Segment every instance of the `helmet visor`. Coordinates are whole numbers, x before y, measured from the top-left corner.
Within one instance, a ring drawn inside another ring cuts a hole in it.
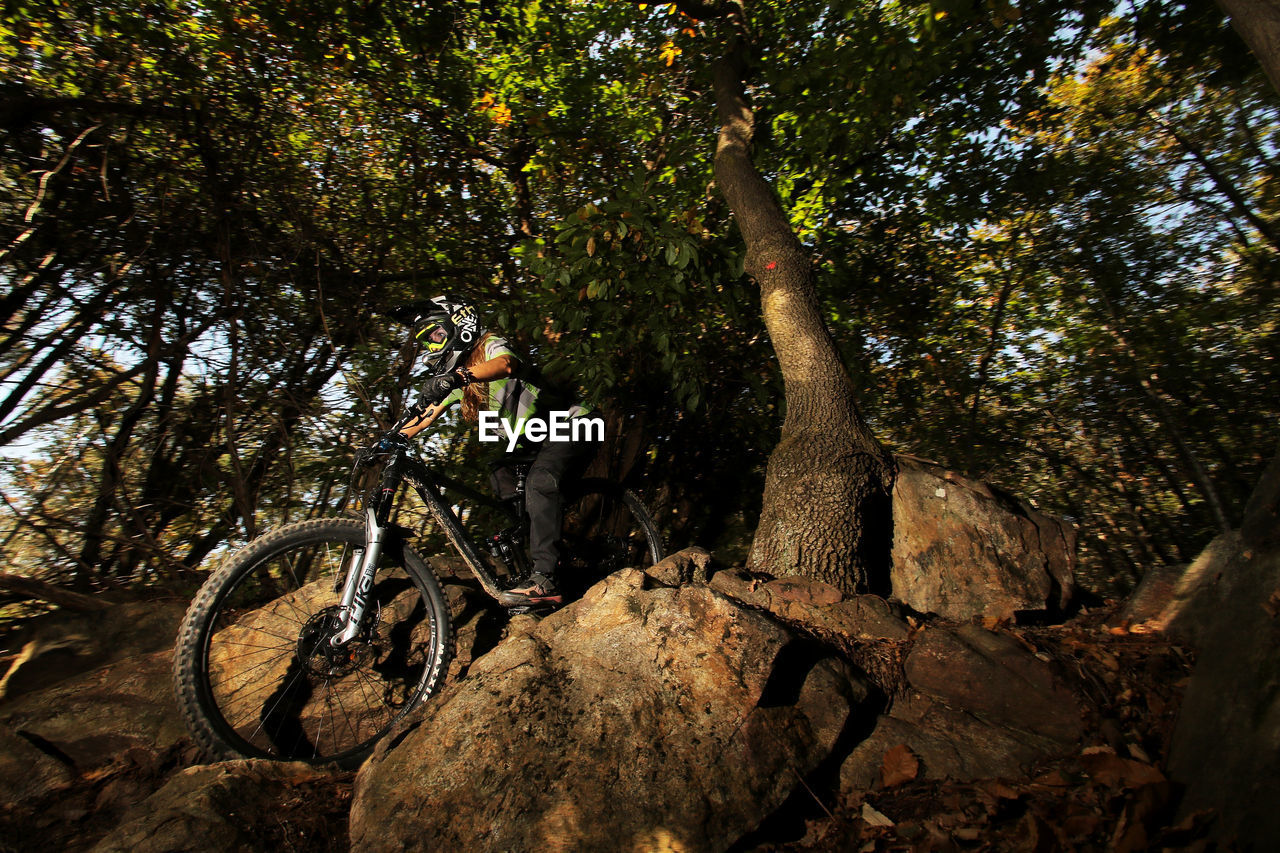
[[[414,334],[416,338],[428,351],[433,353],[441,351],[444,347],[448,338],[448,333],[445,327],[439,323],[431,323],[423,327]]]

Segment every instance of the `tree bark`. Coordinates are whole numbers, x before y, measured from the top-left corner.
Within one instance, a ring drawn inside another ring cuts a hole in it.
[[[746,270],[760,285],[763,317],[775,350],[785,384],[786,412],[781,437],[768,462],[762,510],[748,562],[750,568],[776,575],[798,574],[820,579],[850,593],[887,587],[892,534],[890,501],[893,462],[866,426],[855,403],[853,385],[824,322],[812,278],[811,261],[767,181],[757,171],[750,153],[755,121],[743,80],[745,68],[739,40],[714,67],[714,89],[720,125],[714,163],[717,184],[735,217],[747,247]],[[746,30],[740,4],[729,4],[741,32]]]

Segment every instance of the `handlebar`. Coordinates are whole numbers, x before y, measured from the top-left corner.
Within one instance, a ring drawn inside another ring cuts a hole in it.
[[[402,418],[395,422],[388,432],[392,433],[401,432],[407,424],[411,423],[421,418],[431,405],[421,399],[409,407]],[[371,467],[377,458],[387,455],[388,450],[379,447],[379,443],[357,450],[355,458],[354,472],[366,467]]]
[[[393,431],[401,431],[405,425],[421,417],[426,411],[428,406],[420,401],[408,408],[404,416],[391,427]]]

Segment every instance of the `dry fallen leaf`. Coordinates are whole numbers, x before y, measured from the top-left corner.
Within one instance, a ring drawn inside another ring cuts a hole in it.
[[[895,825],[894,821],[889,818],[877,810],[868,803],[864,803],[862,807],[861,814],[861,819],[873,827],[891,827]]]
[[[1021,793],[1012,787],[997,779],[985,780],[977,783],[977,788],[987,794],[994,800],[1016,800],[1020,798]]]
[[[1054,828],[1042,818],[1028,811],[1019,822],[1013,840],[1015,849],[1029,853],[1039,853],[1060,850],[1062,845]]]
[[[919,760],[904,743],[893,747],[885,754],[880,772],[882,787],[889,788],[914,780],[917,776],[919,771]]]
[[[1082,756],[1082,764],[1092,780],[1099,784],[1109,788],[1136,788],[1165,781],[1163,774],[1155,767],[1135,760],[1122,758],[1112,753],[1096,753]]]
[[[1072,782],[1060,770],[1052,770],[1047,773],[1040,775],[1034,780],[1034,784],[1048,788],[1066,788],[1071,786]]]
[[[1142,786],[1124,808],[1111,840],[1110,849],[1114,853],[1140,853],[1151,848],[1151,831],[1158,828],[1160,814],[1171,799],[1173,788],[1171,784],[1162,781]]]

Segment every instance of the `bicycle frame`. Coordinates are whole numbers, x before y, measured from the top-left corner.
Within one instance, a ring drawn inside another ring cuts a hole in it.
[[[487,593],[496,599],[501,593],[498,579],[479,550],[463,528],[461,521],[443,497],[440,487],[444,485],[464,493],[473,499],[511,513],[510,508],[479,493],[451,478],[435,473],[401,449],[396,449],[384,467],[379,490],[374,500],[365,509],[365,545],[363,551],[353,556],[345,579],[339,608],[340,628],[329,641],[333,646],[340,647],[356,637],[364,620],[368,601],[367,596],[372,587],[380,558],[389,536],[398,536],[401,528],[390,522],[390,513],[400,484],[405,481],[414,488],[449,541],[462,557]]]

